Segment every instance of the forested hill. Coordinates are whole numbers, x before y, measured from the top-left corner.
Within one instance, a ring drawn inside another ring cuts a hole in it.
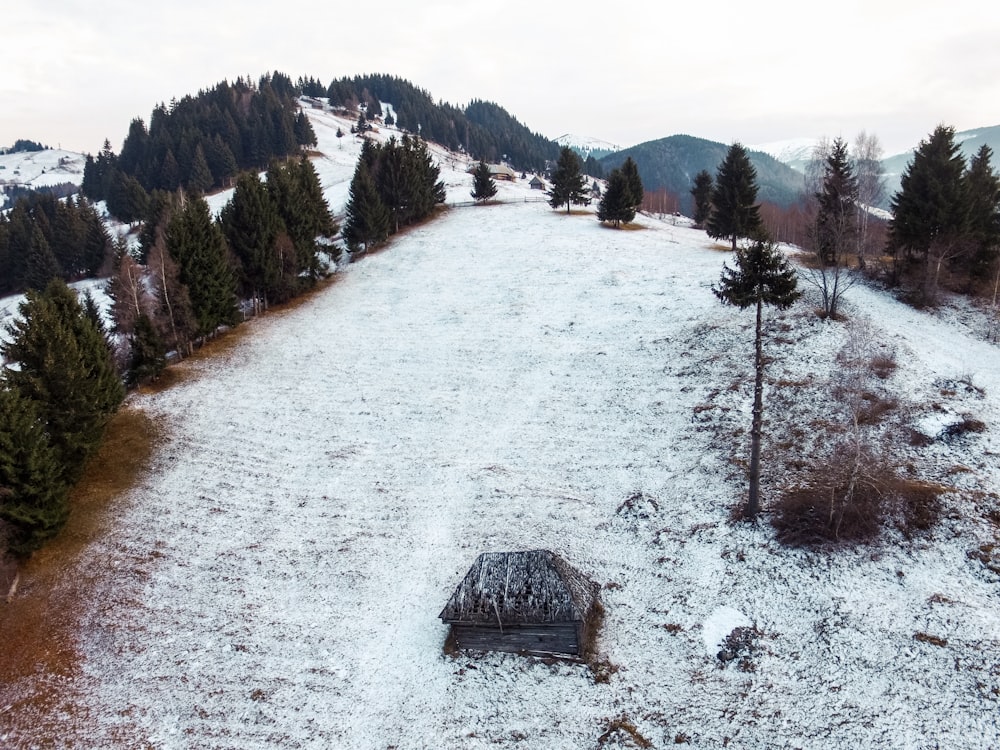
[[[704,169],[714,176],[725,157],[730,146],[687,135],[674,135],[621,150],[599,160],[605,173],[620,166],[630,155],[637,164],[640,176],[647,191],[656,191],[662,188],[679,196],[682,214],[691,215],[693,206],[690,192],[695,176]],[[750,152],[751,161],[756,170],[759,189],[758,200],[784,206],[792,205],[799,199],[803,185],[803,175],[763,152]]]
[[[428,92],[403,79],[386,75],[365,75],[335,80],[325,87],[314,79],[300,79],[299,87],[304,95],[328,97],[331,105],[354,109],[365,103],[368,113],[391,118],[399,128],[412,132],[455,151],[463,150],[475,158],[493,162],[504,159],[518,170],[541,171],[547,160],[555,160],[559,153],[559,145],[542,135],[533,132],[497,104],[474,99],[463,109],[444,102],[436,103]],[[382,102],[390,105],[389,111],[382,112]]]
[[[108,141],[95,159],[88,156],[81,190],[91,201],[106,200],[110,211],[121,220],[131,222],[142,220],[146,212],[150,193],[155,190],[172,192],[180,188],[199,193],[230,185],[243,170],[263,170],[273,158],[282,158],[299,153],[301,146],[315,143],[315,136],[304,114],[298,108],[298,91],[288,76],[277,73],[261,77],[256,84],[242,78],[231,84],[225,81],[206,91],[158,106],[153,110],[148,126],[140,117],[133,120],[119,154],[115,155]]]

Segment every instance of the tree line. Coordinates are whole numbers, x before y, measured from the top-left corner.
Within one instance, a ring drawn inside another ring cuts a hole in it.
[[[343,232],[343,237],[351,252],[365,252],[381,244],[404,227],[421,221],[431,215],[437,205],[444,203],[446,197],[444,184],[439,179],[439,167],[433,162],[424,140],[405,134],[399,141],[393,136],[384,144],[365,138],[350,186]]]
[[[89,201],[83,196],[60,199],[48,192],[35,192],[18,199],[11,210],[0,214],[0,295],[12,294],[27,288],[42,289],[53,277],[71,281],[97,275],[105,260],[109,239],[100,216]]]
[[[209,90],[155,107],[148,125],[140,118],[133,119],[119,154],[115,154],[107,140],[95,158],[87,154],[81,191],[92,201],[107,200],[109,212],[130,224],[144,219],[151,192],[155,190],[170,192],[182,189],[192,193],[205,193],[215,188],[229,187],[241,171],[264,169],[270,161],[298,154],[303,146],[315,145],[316,137],[306,116],[297,106],[297,88],[283,73],[262,76],[256,84],[241,78],[231,84],[224,81]]]
[[[222,327],[238,324],[242,310],[259,310],[304,291],[326,272],[326,258],[337,255],[331,240],[337,229],[310,161],[302,159],[271,163],[263,180],[253,172],[240,174],[231,200],[216,219],[204,198],[197,193],[153,191],[155,210],[137,245],[120,236],[111,243],[113,270],[105,288],[111,300],[108,330],[95,302],[87,295],[83,301],[57,276],[30,286],[15,321],[8,326],[8,341],[0,349],[5,364],[0,376],[0,538],[14,554],[26,556],[60,530],[68,515],[67,494],[100,441],[106,424],[124,397],[124,388],[157,378],[166,365],[168,351],[181,358]]]
[[[935,305],[942,286],[964,293],[987,293],[995,305],[1000,295],[1000,179],[992,166],[993,150],[984,143],[967,163],[951,126],[940,125],[918,145],[902,176],[900,188],[890,199],[891,217],[885,222],[871,210],[884,200],[884,176],[881,171],[881,150],[876,137],[862,132],[851,147],[842,139],[819,141],[806,171],[806,189],[798,205],[779,211],[767,206],[771,234],[812,251],[816,258],[815,268],[807,269],[807,278],[821,290],[825,313],[836,317],[838,300],[859,271],[882,279],[918,305]],[[748,161],[742,152],[739,167],[732,162],[743,147],[735,143],[715,178],[704,170],[695,177],[691,190],[696,225],[704,225],[712,236],[732,240],[750,236],[759,228],[761,207],[748,189]]]
[[[368,118],[383,115],[381,102],[392,102],[395,125],[402,130],[440,144],[452,151],[463,151],[474,158],[496,163],[504,158],[517,169],[539,171],[558,156],[559,146],[553,141],[530,130],[497,104],[474,99],[463,109],[444,102],[436,102],[428,92],[401,78],[385,75],[367,75],[334,79],[321,95],[315,79],[300,79],[299,84],[306,95],[327,96],[331,106],[357,111],[363,104]]]

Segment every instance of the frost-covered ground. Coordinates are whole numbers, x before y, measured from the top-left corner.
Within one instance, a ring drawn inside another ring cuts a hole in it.
[[[1000,748],[1000,579],[967,554],[997,533],[981,516],[999,480],[1000,352],[959,319],[934,319],[860,286],[850,290],[848,312],[856,321],[868,317],[898,358],[888,384],[910,403],[915,427],[972,414],[987,424],[986,432],[912,451],[911,461],[960,485],[944,499],[949,512],[933,534],[851,551],[809,553],[782,548],[770,528],[729,522],[745,486],[732,455],[744,456],[751,395],[752,315],[721,306],[710,292],[725,258],[701,232],[644,218],[638,231],[605,230],[590,216],[555,213],[543,203],[455,209],[343,270],[338,282],[299,308],[253,321],[254,333],[220,356],[182,364],[191,376],[165,392],[131,399],[166,426],[166,439],[146,477],[114,509],[109,531],[78,564],[103,572],[80,626],[81,670],[58,681],[67,697],[60,737],[37,737],[38,717],[0,711],[0,745],[9,746],[204,748],[574,748],[664,746],[763,748]],[[600,584],[607,618],[598,643],[608,682],[597,682],[588,666],[544,662],[510,655],[446,657],[439,610],[480,551],[542,548],[557,551]],[[796,384],[827,377],[846,327],[820,323],[807,300],[771,321],[769,404],[794,397]],[[743,624],[760,633],[751,657],[723,664],[716,656],[721,638]],[[329,158],[320,172],[329,197],[352,171]],[[465,200],[471,182],[458,165],[444,172],[454,202]],[[774,408],[767,429],[777,433],[787,415]],[[503,187],[507,198],[532,195],[522,184]],[[40,684],[4,687],[20,699]]]

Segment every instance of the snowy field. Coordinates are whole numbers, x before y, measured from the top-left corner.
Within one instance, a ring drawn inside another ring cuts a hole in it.
[[[34,736],[39,717],[0,712],[0,745],[6,747],[297,748],[581,748],[687,745],[702,748],[1000,748],[1000,579],[967,553],[995,538],[981,511],[999,482],[1000,352],[957,316],[935,319],[859,286],[849,292],[848,315],[871,319],[899,359],[890,383],[913,405],[913,425],[944,424],[971,411],[988,429],[959,443],[936,442],[912,458],[961,486],[944,497],[947,517],[932,535],[850,551],[810,553],[782,548],[767,522],[753,527],[728,520],[745,487],[733,454],[745,458],[752,394],[752,315],[721,306],[710,291],[725,258],[701,232],[642,217],[637,231],[604,230],[593,217],[553,212],[545,203],[455,209],[343,270],[337,283],[299,308],[252,321],[255,333],[218,357],[182,364],[191,376],[165,392],[130,400],[165,424],[167,438],[139,486],[116,505],[108,533],[83,556],[81,569],[105,571],[80,624],[81,671],[58,680],[69,700],[59,738]],[[479,552],[538,548],[555,550],[600,584],[607,618],[598,642],[606,683],[587,667],[504,655],[447,657],[438,613]],[[795,382],[827,376],[846,328],[821,323],[808,299],[772,320],[768,399],[794,398]],[[736,625],[754,626],[760,637],[751,660],[723,664],[718,643]],[[319,170],[332,205],[350,170],[333,154]],[[471,183],[458,166],[444,172],[451,202],[464,201]],[[766,428],[777,430],[785,415],[773,409]],[[531,196],[523,186],[504,186],[506,196]],[[943,388],[943,383],[974,382],[975,389]],[[765,505],[777,477],[765,475]],[[7,686],[24,696],[38,685]]]

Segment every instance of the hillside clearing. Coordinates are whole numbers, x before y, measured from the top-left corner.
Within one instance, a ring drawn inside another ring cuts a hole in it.
[[[955,323],[937,322],[858,287],[849,294],[853,315],[871,314],[899,349],[894,385],[928,414],[974,410],[988,428],[960,444],[938,442],[912,458],[932,468],[964,464],[943,525],[930,537],[827,555],[783,549],[768,526],[730,525],[729,512],[741,497],[743,437],[694,418],[700,405],[729,410],[733,425],[749,426],[750,317],[720,306],[710,292],[723,260],[701,232],[644,220],[648,232],[607,232],[588,217],[567,217],[540,203],[457,210],[396,240],[390,249],[348,267],[337,284],[295,309],[254,322],[255,334],[211,357],[186,362],[199,376],[131,401],[164,426],[162,444],[148,473],[117,507],[108,531],[78,564],[98,580],[79,621],[80,669],[60,678],[64,723],[43,743],[68,746],[417,748],[575,748],[673,744],[679,737],[695,747],[985,747],[998,745],[1000,596],[996,575],[969,554],[996,532],[980,513],[1000,475],[996,441],[1000,366],[995,348],[977,343]],[[446,630],[436,615],[480,551],[551,548],[603,586],[605,622],[599,645],[608,672],[600,683],[588,668],[502,655],[448,657],[442,651]],[[818,322],[805,303],[780,317],[783,343],[769,344],[771,382],[823,377],[843,339],[843,327]],[[53,717],[6,709],[51,679],[0,688],[0,739],[6,747],[32,747]],[[738,658],[721,663],[719,635],[728,625],[745,625]],[[977,383],[977,392],[944,388],[965,376]]]

